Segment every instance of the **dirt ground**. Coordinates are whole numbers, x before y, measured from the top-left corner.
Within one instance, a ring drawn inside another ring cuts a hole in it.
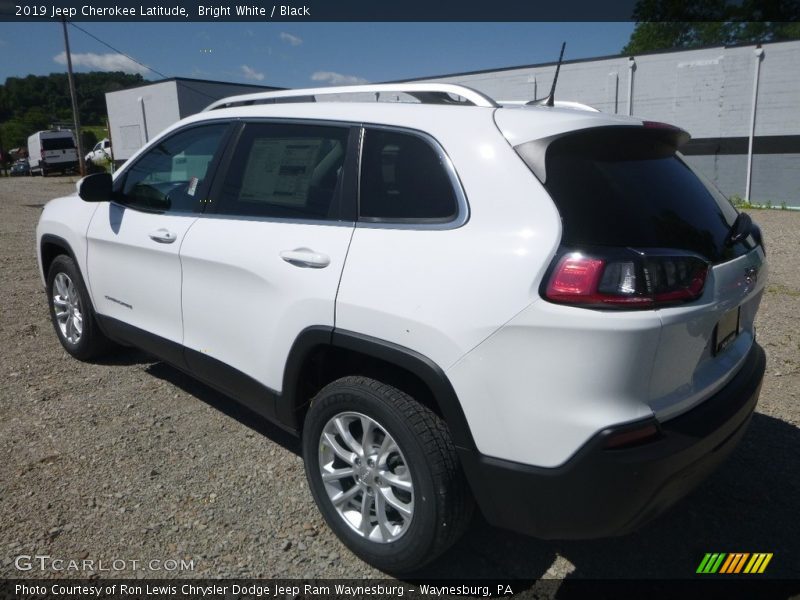
[[[53,333],[35,260],[35,226],[44,202],[74,190],[74,178],[0,178],[0,332],[4,341],[0,355],[0,577],[85,577],[87,573],[51,570],[19,571],[14,563],[19,555],[46,555],[67,560],[125,561],[101,576],[134,577],[385,577],[350,554],[326,527],[310,496],[295,441],[219,394],[139,352],[125,351],[99,364],[83,364],[67,356]],[[546,542],[495,529],[478,517],[461,543],[425,570],[422,576],[456,578],[684,578],[692,576],[704,552],[774,552],[766,576],[797,579],[800,574],[800,410],[797,403],[800,390],[800,212],[755,210],[751,213],[765,233],[771,272],[758,320],[758,336],[768,355],[768,370],[758,408],[743,442],[728,461],[692,495],[662,517],[630,536],[587,542]],[[193,561],[193,569],[170,568],[179,560]]]

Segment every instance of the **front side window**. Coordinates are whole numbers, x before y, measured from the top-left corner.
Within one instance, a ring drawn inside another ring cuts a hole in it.
[[[222,123],[186,129],[164,139],[151,148],[126,171],[120,193],[116,196],[119,202],[133,208],[163,212],[182,212],[193,211],[204,197],[208,186],[209,166],[220,144],[228,125]]]
[[[340,212],[339,205],[349,129],[345,127],[278,123],[251,123],[246,125],[231,161],[225,180],[220,204],[217,208],[217,213],[244,216],[302,219],[337,220]]]
[[[369,221],[414,222],[446,222],[456,217],[458,205],[454,188],[446,170],[445,157],[424,139],[414,134],[376,129],[367,129],[362,152],[359,219]]]

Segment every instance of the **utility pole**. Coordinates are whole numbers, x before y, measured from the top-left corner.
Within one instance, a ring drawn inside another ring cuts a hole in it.
[[[6,155],[3,143],[2,136],[2,132],[0,132],[0,170],[8,177],[8,172],[6,159]],[[10,154],[9,157],[10,159]]]
[[[764,51],[759,43],[754,52],[755,58],[755,65],[753,89],[753,96],[751,108],[751,116],[749,136],[747,160],[745,197],[746,202],[750,202],[752,179],[752,171],[753,153],[754,137],[756,121],[757,105],[760,68],[760,64],[764,55]]]
[[[70,90],[74,125],[77,148],[80,174],[82,177],[86,174],[80,127],[80,122],[77,99],[72,67],[71,55],[68,36],[66,18],[62,16],[62,22],[68,71],[68,78]]]

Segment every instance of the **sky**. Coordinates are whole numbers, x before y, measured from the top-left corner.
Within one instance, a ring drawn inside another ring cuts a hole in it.
[[[618,54],[633,30],[634,23],[540,23],[285,23],[227,22],[156,23],[78,22],[79,26],[114,48],[165,75],[284,87],[302,87],[377,82],[556,61],[562,40],[567,42],[565,60]],[[0,24],[0,82],[11,76],[39,75],[66,71],[61,23],[4,23]],[[149,80],[161,80],[161,76],[139,65],[73,27],[68,27],[75,71],[116,70],[139,73]]]

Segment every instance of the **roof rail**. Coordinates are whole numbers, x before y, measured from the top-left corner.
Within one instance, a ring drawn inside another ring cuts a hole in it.
[[[340,94],[372,93],[376,94],[385,93],[403,93],[409,95],[426,104],[453,104],[495,108],[499,105],[491,98],[476,90],[461,85],[441,83],[401,83],[397,84],[378,84],[299,89],[256,93],[227,97],[214,102],[204,109],[206,111],[237,106],[270,103],[314,102],[317,96]],[[463,98],[464,102],[453,99],[452,95]]]

